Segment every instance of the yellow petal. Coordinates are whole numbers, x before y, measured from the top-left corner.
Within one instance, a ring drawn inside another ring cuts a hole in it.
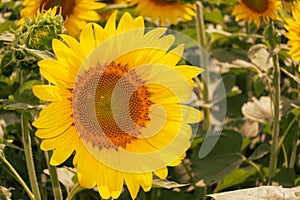
[[[56,137],[61,134],[69,128],[74,122],[72,118],[71,117],[67,119],[64,122],[58,126],[52,126],[48,128],[41,128],[36,131],[35,135],[40,138],[51,138]]]
[[[86,58],[85,57],[82,51],[80,44],[77,40],[70,36],[63,34],[60,35],[60,36],[67,44],[71,50],[77,54],[82,61]]]
[[[76,146],[80,144],[80,142],[79,137],[76,139],[68,142],[62,147],[55,149],[50,160],[50,164],[54,166],[56,166],[62,163],[69,158],[74,151]]]
[[[63,66],[66,66],[66,68],[69,72],[75,76],[76,76],[78,70],[82,63],[82,61],[76,53],[70,48],[65,44],[57,39],[53,39],[52,42],[53,52],[54,50],[55,55],[60,63],[62,63]]]
[[[126,185],[133,200],[134,199],[135,199],[137,195],[141,184],[141,180],[139,175],[137,174],[123,172]]]
[[[175,70],[179,72],[182,76],[184,76],[186,80],[190,80],[195,77],[199,75],[200,73],[204,71],[204,69],[197,67],[185,65],[179,65],[175,67]]]
[[[90,23],[86,25],[82,31],[80,37],[80,44],[82,48],[84,55],[87,57],[97,45],[105,39],[107,38],[107,36],[102,27],[95,23]]]
[[[72,97],[72,93],[68,90],[63,88],[52,85],[36,85],[32,87],[32,90],[35,96],[36,96],[40,99],[46,101],[60,101],[68,99]]]
[[[42,150],[52,150],[62,146],[67,142],[69,142],[78,138],[78,133],[77,135],[76,129],[73,125],[66,130],[66,131],[59,135],[59,136],[47,139],[44,139],[41,144],[40,147]]]
[[[141,185],[144,191],[147,192],[151,189],[152,185],[152,173],[142,173],[144,174],[140,174],[141,180]]]
[[[99,170],[97,167],[97,163],[98,161],[94,158],[93,158],[87,151],[83,153],[79,153],[80,155],[77,166],[76,166],[78,174],[78,180],[81,186],[87,188],[92,188],[96,185],[96,181],[97,171]]]
[[[70,71],[69,71],[57,61],[55,60],[43,60],[38,63],[38,64],[40,68],[40,72],[44,78],[45,78],[51,83],[67,88],[73,88],[76,75],[70,73]]]
[[[160,178],[161,179],[166,179],[167,175],[168,175],[168,171],[167,167],[164,167],[164,168],[154,171],[154,174]]]
[[[46,128],[57,127],[63,126],[66,121],[71,117],[72,113],[71,102],[67,100],[63,100],[65,101],[54,102],[45,107],[40,113],[39,117],[36,121],[32,123],[35,127],[40,128]]]
[[[108,21],[107,21],[104,29],[108,35],[110,37],[116,34],[116,21],[117,11],[116,11],[109,17]]]

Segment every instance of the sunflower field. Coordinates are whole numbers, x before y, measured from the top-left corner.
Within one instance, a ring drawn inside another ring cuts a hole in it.
[[[300,1],[295,0],[53,0],[0,0],[0,200],[131,200],[295,200],[300,200],[300,64]]]

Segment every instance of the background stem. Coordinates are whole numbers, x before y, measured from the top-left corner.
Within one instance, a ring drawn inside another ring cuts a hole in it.
[[[205,83],[202,91],[204,102],[205,100],[205,105],[209,104],[210,103],[210,99],[209,92],[207,87],[209,84],[209,77],[208,79],[209,74],[207,64],[208,66],[208,60],[206,51],[207,43],[206,39],[204,21],[203,10],[203,6],[201,2],[202,1],[196,1],[196,22],[197,38],[199,43],[201,48],[203,49],[199,49],[200,51],[200,67],[204,68],[206,70],[200,74],[202,76]],[[210,107],[205,106],[203,109],[204,109],[204,111],[203,130],[208,130],[208,129],[210,125]]]
[[[3,153],[0,153],[0,157],[1,159],[8,168],[12,173],[16,179],[22,186],[25,190],[31,200],[34,200],[34,196],[26,184],[18,173],[14,168],[2,154]]]
[[[34,197],[35,200],[41,200],[40,192],[39,189],[38,182],[36,178],[35,168],[34,166],[32,150],[31,145],[31,141],[29,129],[28,124],[28,118],[25,114],[21,114],[22,135],[22,136],[25,154],[26,162],[28,170],[29,178],[30,182]]]
[[[278,61],[278,56],[276,53],[273,57],[274,69],[273,84],[274,90],[272,95],[274,112],[274,119],[272,137],[272,142],[270,158],[269,167],[269,179],[273,178],[275,176],[277,167],[277,158],[279,150],[277,147],[278,147],[279,132],[280,112],[280,97],[281,93],[280,84],[280,69]]]
[[[52,185],[53,193],[55,200],[62,200],[62,195],[60,185],[58,178],[56,167],[50,165],[49,162],[50,152],[46,151],[45,150],[44,154],[46,162],[48,168],[51,181]]]

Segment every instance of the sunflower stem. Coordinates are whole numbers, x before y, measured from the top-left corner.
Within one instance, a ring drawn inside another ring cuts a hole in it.
[[[41,199],[38,182],[36,176],[34,164],[32,151],[30,134],[28,122],[29,122],[28,118],[25,114],[21,114],[22,135],[22,136],[24,147],[26,162],[28,170],[29,178],[30,182],[34,197],[35,200],[41,200]]]
[[[276,52],[274,56],[273,54],[274,71],[273,78],[273,84],[274,90],[272,95],[274,111],[274,119],[272,135],[272,141],[270,158],[269,167],[269,178],[270,180],[275,176],[277,167],[277,158],[279,150],[278,145],[279,133],[280,113],[280,97],[281,93],[280,82],[280,67],[278,61],[278,55]]]
[[[298,153],[297,155],[298,144],[297,146],[298,139],[300,135],[300,130],[299,128],[296,134],[294,142],[293,140],[291,155],[290,154],[290,158],[289,167],[291,168],[295,168],[294,167]],[[298,111],[296,119],[297,119],[298,127],[300,127],[300,111]],[[299,78],[300,78],[300,75],[296,70],[295,74],[296,72],[296,77]],[[300,85],[298,82],[298,91],[300,91]],[[298,95],[298,101],[300,101],[300,92]]]
[[[203,11],[203,6],[201,2],[202,1],[196,1],[196,22],[197,38],[201,48],[203,49],[200,49],[200,65],[206,70],[201,74],[206,84],[206,85],[204,85],[202,92],[205,103],[206,104],[210,101],[208,87],[206,86],[209,85],[208,79],[207,60],[207,56],[206,52],[207,44],[205,32],[204,20]],[[210,108],[206,106],[202,109],[204,109],[204,113],[203,130],[208,130],[210,125]]]
[[[54,199],[57,200],[62,200],[62,195],[60,185],[58,178],[56,167],[50,165],[49,161],[49,157],[51,157],[51,156],[50,152],[46,151],[45,150],[44,154],[48,170],[49,170],[50,179],[51,179],[53,193],[54,195]]]
[[[187,165],[184,161],[183,159],[182,164],[188,175],[190,179],[191,184],[194,186],[196,186],[196,184],[193,176],[192,173]]]
[[[4,156],[0,151],[0,157],[1,159],[8,168],[11,171],[15,178],[22,186],[25,190],[31,200],[34,200],[35,199],[33,194],[24,181],[18,173],[14,168]]]
[[[72,200],[79,191],[83,190],[83,189],[79,184],[80,183],[75,184],[74,186],[68,195],[66,199],[67,200]]]

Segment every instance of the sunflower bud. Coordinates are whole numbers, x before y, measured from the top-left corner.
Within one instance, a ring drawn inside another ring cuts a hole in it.
[[[22,31],[25,37],[25,43],[28,48],[30,48],[40,50],[51,50],[52,48],[52,40],[59,37],[57,36],[63,32],[63,18],[60,14],[56,15],[57,11],[57,7],[53,7],[55,8],[46,11],[42,10],[41,12],[38,12],[37,16],[31,19],[27,18],[25,20]]]

